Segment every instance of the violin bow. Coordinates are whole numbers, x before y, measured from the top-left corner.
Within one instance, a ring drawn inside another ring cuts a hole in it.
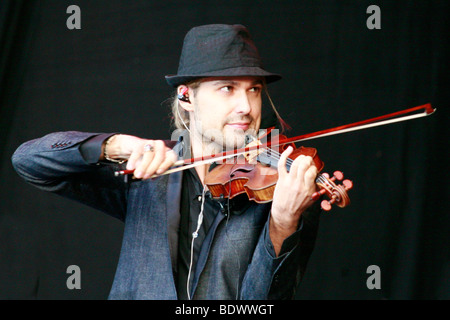
[[[259,149],[293,143],[325,137],[364,129],[406,121],[431,115],[437,110],[433,108],[430,103],[419,106],[361,121],[315,132],[279,140],[274,142],[272,141],[258,145],[248,146],[242,148],[213,155],[176,161],[168,170],[161,174],[154,174],[151,178],[173,173],[191,168],[197,166],[231,158],[240,155]],[[115,172],[115,176],[119,176],[132,174],[135,170],[121,170]],[[416,113],[421,110],[424,112]]]

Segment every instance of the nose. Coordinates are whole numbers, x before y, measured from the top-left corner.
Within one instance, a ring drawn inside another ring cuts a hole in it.
[[[247,94],[246,92],[243,92],[237,97],[235,107],[235,112],[238,114],[248,114],[250,113],[252,109],[250,99]]]

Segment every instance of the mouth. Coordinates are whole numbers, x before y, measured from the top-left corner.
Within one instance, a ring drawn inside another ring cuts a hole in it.
[[[245,131],[249,129],[250,123],[251,122],[235,122],[233,123],[227,123],[226,125],[234,129],[239,129]]]

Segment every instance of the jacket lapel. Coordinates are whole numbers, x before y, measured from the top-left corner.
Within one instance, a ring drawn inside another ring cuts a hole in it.
[[[181,191],[183,174],[181,170],[180,172],[176,172],[169,175],[167,189],[167,197],[166,201],[168,229],[168,237],[172,266],[172,271],[175,276],[177,272],[178,244],[179,235],[180,213]],[[179,139],[178,143],[174,146],[173,151],[179,154],[179,160],[183,150],[183,146],[182,139]]]

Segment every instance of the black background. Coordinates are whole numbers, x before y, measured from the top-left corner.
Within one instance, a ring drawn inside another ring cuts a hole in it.
[[[288,134],[292,136],[329,128],[397,111],[430,102],[438,111],[430,117],[306,142],[302,145],[316,147],[327,171],[341,170],[356,185],[350,192],[352,204],[344,209],[336,208],[323,215],[316,245],[304,279],[298,289],[296,299],[450,299],[448,186],[448,134],[447,130],[449,42],[448,1],[179,1],[59,0],[37,1],[2,0],[0,7],[0,272],[0,299],[106,299],[111,286],[120,250],[123,224],[95,210],[38,190],[24,183],[12,169],[10,157],[22,142],[56,131],[121,132],[149,138],[169,138],[171,133],[169,108],[164,102],[173,92],[164,79],[165,74],[176,73],[183,37],[192,26],[213,23],[239,23],[248,26],[268,70],[282,74],[285,79],[269,86],[272,98],[283,117],[293,128]],[[66,8],[73,3],[81,8],[81,30],[68,30]],[[381,10],[381,30],[369,30],[366,25],[368,5],[377,4]],[[81,268],[81,290],[68,290],[66,267],[74,264]],[[366,285],[369,265],[378,265],[381,271],[381,290],[369,290]]]

